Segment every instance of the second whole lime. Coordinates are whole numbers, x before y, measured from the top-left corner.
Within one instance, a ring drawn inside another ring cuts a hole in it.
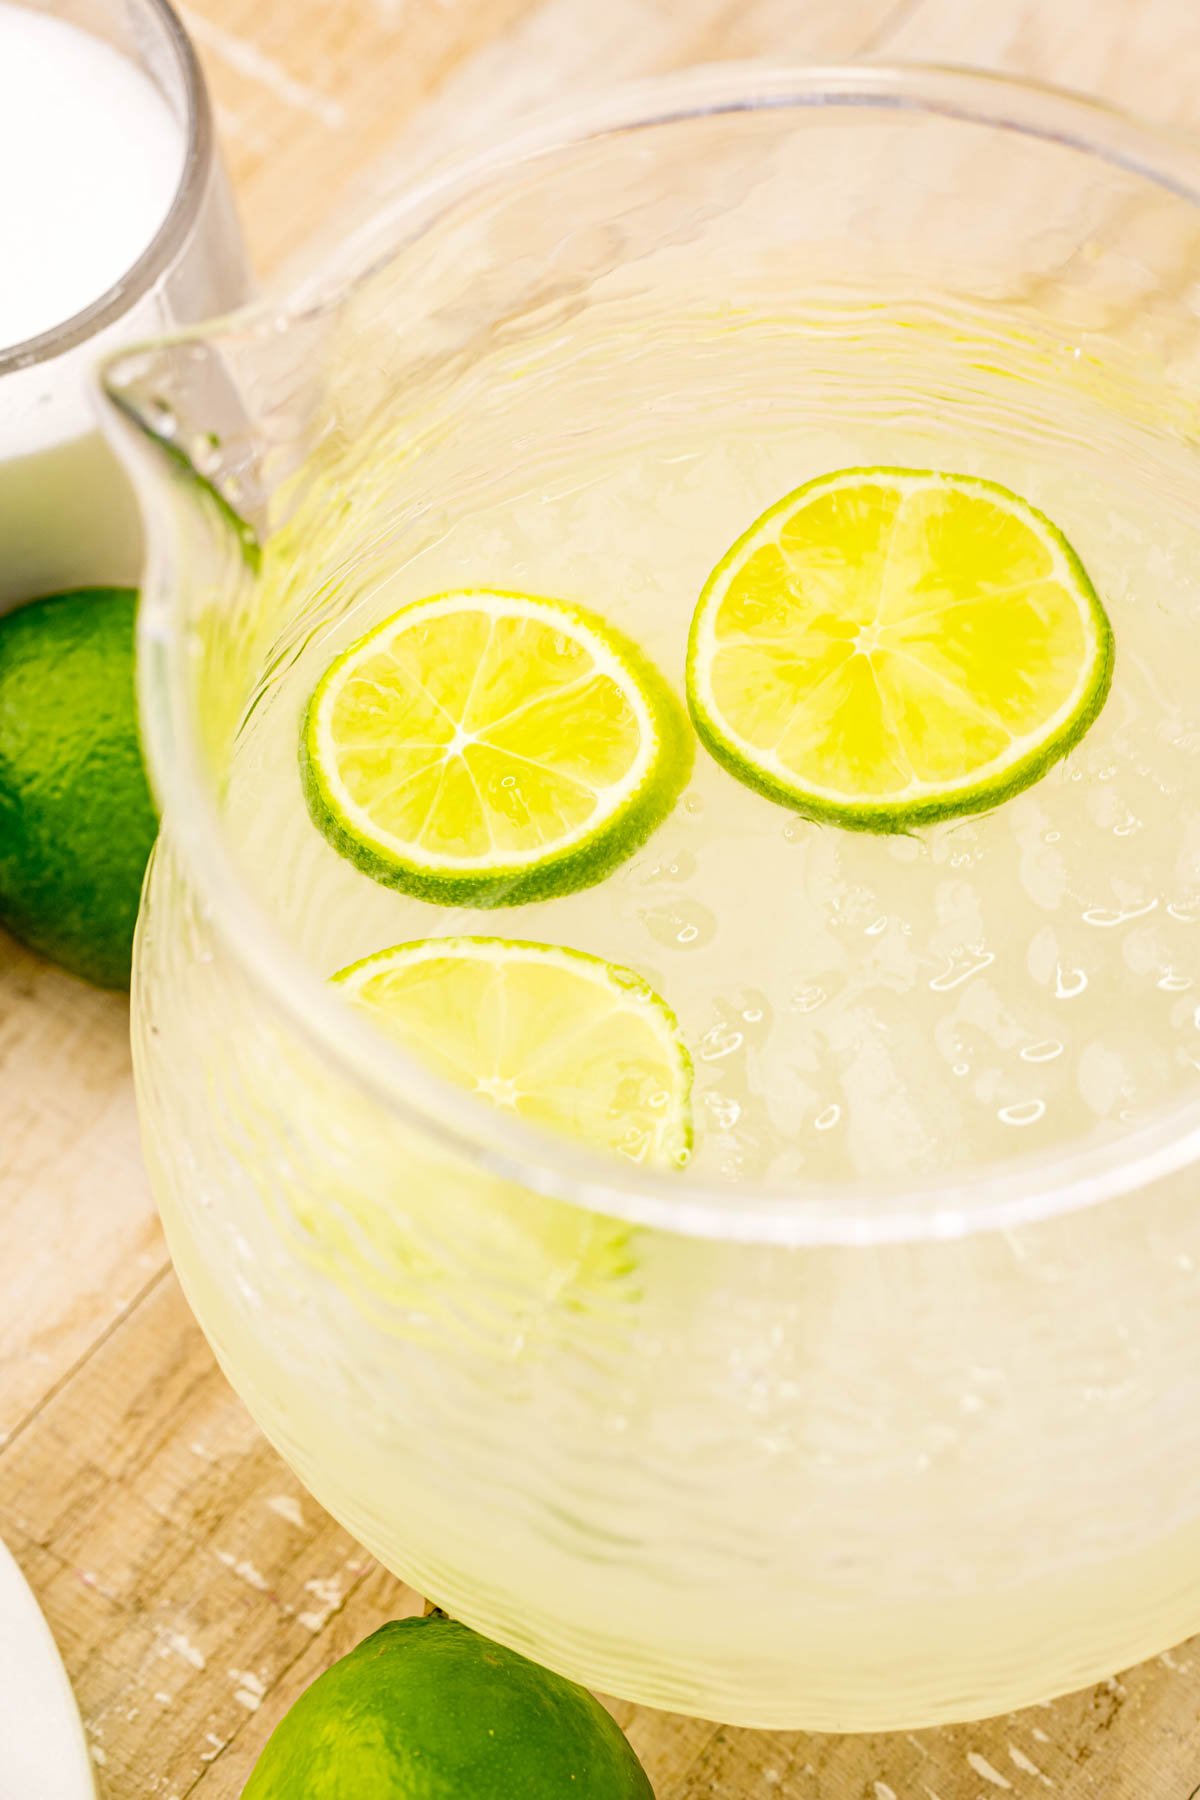
[[[243,1793],[243,1800],[568,1800],[653,1800],[653,1790],[630,1745],[612,1718],[585,1690],[440,1614],[388,1623],[334,1665],[305,1692],[275,1729]]]
[[[14,936],[78,975],[105,987],[128,985],[132,942],[144,869],[158,827],[139,752],[134,685],[134,590],[101,588],[78,590],[29,603],[0,618],[0,921]]]

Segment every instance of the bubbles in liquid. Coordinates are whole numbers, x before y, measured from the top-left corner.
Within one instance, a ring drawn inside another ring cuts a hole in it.
[[[641,910],[640,916],[648,932],[658,943],[685,949],[706,944],[713,938],[717,929],[717,921],[709,909],[696,901],[686,900],[674,904]]]
[[[706,1031],[700,1041],[698,1053],[700,1061],[707,1063],[715,1062],[734,1054],[741,1048],[744,1041],[743,1034],[720,1025],[713,1025]]]
[[[1045,1101],[1038,1099],[1033,1099],[1000,1108],[997,1116],[1006,1124],[1012,1126],[1023,1126],[1034,1124],[1044,1116],[1046,1110]]]
[[[1065,968],[1059,963],[1056,972],[1056,996],[1060,999],[1071,999],[1082,993],[1088,986],[1088,976],[1082,968]]]

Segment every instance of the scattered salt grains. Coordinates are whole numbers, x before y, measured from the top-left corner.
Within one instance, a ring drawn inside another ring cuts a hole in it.
[[[305,1591],[310,1593],[321,1603],[331,1609],[341,1604],[344,1597],[344,1590],[339,1579],[335,1577],[328,1578],[314,1578],[304,1583]]]
[[[304,1529],[306,1524],[300,1502],[292,1496],[284,1494],[273,1496],[266,1501],[266,1507],[297,1529]]]
[[[206,1732],[205,1741],[212,1747],[208,1750],[200,1752],[199,1760],[205,1763],[211,1763],[226,1747],[230,1740],[221,1738],[212,1732]]]
[[[1012,1783],[979,1752],[971,1751],[966,1754],[966,1761],[974,1773],[994,1787],[1007,1791],[1012,1791]]]
[[[1051,1785],[1048,1779],[1040,1768],[1016,1745],[1008,1744],[1008,1750],[1009,1756],[1015,1767],[1025,1773],[1033,1776],[1047,1785]]]
[[[218,1561],[239,1578],[258,1591],[263,1592],[267,1591],[268,1583],[256,1566],[248,1560],[238,1558],[232,1553],[218,1549],[214,1553]]]
[[[228,1673],[235,1686],[234,1700],[251,1712],[257,1711],[265,1695],[265,1684],[253,1671],[231,1668]]]
[[[203,1670],[206,1666],[206,1657],[182,1632],[171,1630],[163,1633],[160,1648],[160,1655],[174,1654],[198,1670]]]
[[[344,1590],[340,1581],[336,1577],[311,1579],[304,1584],[305,1591],[312,1595],[320,1607],[297,1613],[298,1623],[314,1634],[322,1629],[329,1618],[341,1605],[344,1599]]]

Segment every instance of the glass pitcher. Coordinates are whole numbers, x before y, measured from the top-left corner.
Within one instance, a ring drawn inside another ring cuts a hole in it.
[[[784,441],[832,468],[837,444],[867,433],[910,445],[949,430],[984,455],[1037,451],[1077,498],[1127,471],[1183,519],[1195,508],[1200,341],[1200,165],[1191,149],[1084,100],[951,70],[705,71],[641,87],[433,178],[352,233],[333,274],[317,270],[296,299],[120,354],[104,372],[110,430],[137,486],[149,534],[139,670],[145,739],[164,814],[137,943],[134,1039],[146,1153],[178,1274],[223,1367],[258,1422],[319,1500],[391,1569],[466,1623],[591,1686],[641,1702],[756,1726],[875,1731],[998,1713],[1094,1680],[1200,1629],[1200,1218],[1195,1198],[1200,1106],[1185,1085],[1143,1119],[964,1170],[829,1181],[652,1172],[537,1134],[423,1068],[345,1007],[324,976],[389,938],[382,889],[343,928],[334,852],[310,863],[295,747],[303,699],[346,631],[452,572],[461,529],[501,564],[497,586],[581,587],[628,549],[570,488],[582,453],[618,470],[646,445],[725,432],[735,472]],[[530,524],[517,557],[502,524],[518,492]],[[750,905],[733,857],[722,905]],[[669,631],[648,586],[645,631]],[[651,550],[659,518],[629,510]]]

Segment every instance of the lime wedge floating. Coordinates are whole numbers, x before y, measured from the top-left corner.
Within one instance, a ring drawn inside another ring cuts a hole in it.
[[[688,703],[699,734],[713,756],[741,781],[812,818],[887,833],[992,806],[1035,781],[1077,742],[1099,713],[1112,682],[1113,640],[1110,623],[1075,552],[1045,515],[995,483],[960,475],[893,467],[836,471],[795,490],[758,518],[708,578],[692,620],[687,669]]]
[[[670,1166],[685,1163],[691,1146],[691,1060],[672,1011],[647,983],[632,971],[582,952],[548,945],[483,937],[452,937],[403,943],[355,963],[333,978],[385,1031],[439,1074],[524,1120],[619,1153],[636,1162]]]
[[[684,713],[661,677],[633,646],[596,617],[559,600],[482,590],[440,594],[407,606],[352,645],[325,673],[311,700],[303,729],[302,762],[309,812],[336,848],[375,879],[432,901],[493,906],[545,898],[593,883],[641,844],[672,806],[690,772],[691,740]]]

